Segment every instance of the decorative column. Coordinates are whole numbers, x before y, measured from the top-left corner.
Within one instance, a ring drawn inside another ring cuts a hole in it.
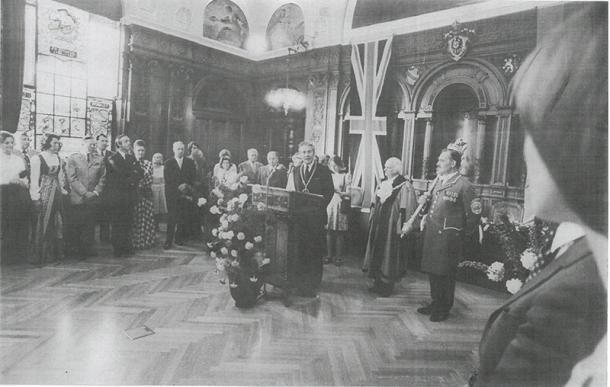
[[[422,174],[422,178],[427,179],[429,168],[430,170],[430,158],[432,141],[433,129],[432,117],[425,117],[426,123],[423,154]]]
[[[479,116],[478,119],[476,136],[475,151],[475,183],[480,183],[480,174],[481,160],[482,160],[485,141],[485,136],[487,121],[486,123],[487,116]]]
[[[498,124],[496,133],[493,165],[492,178],[492,184],[497,185],[505,185],[506,179],[506,174],[510,132],[511,116],[511,111],[507,109],[498,112]]]
[[[414,139],[416,114],[413,112],[402,111],[398,113],[398,118],[403,119],[404,123],[403,130],[403,144],[401,156],[403,161],[403,170],[405,174],[412,176],[414,171],[412,170],[413,168]]]
[[[305,140],[313,143],[316,148],[316,153],[320,156],[324,155],[326,151],[325,146],[325,139],[327,135],[326,130],[326,109],[328,98],[327,87],[328,89],[328,74],[324,73],[317,73],[310,76],[308,80],[308,89],[305,134]]]

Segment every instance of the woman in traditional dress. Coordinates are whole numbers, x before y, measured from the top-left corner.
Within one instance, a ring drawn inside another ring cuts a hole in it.
[[[222,149],[219,153],[219,162],[214,166],[213,171],[213,184],[215,180],[214,178],[215,178],[220,171],[223,158],[227,158],[227,156],[230,161],[232,157],[230,150],[226,149]],[[237,173],[237,167],[235,164],[231,163],[231,169],[234,169],[235,173]]]
[[[155,232],[154,211],[152,187],[153,177],[153,170],[151,162],[144,159],[145,151],[145,144],[143,140],[136,140],[133,147],[134,155],[136,159],[136,165],[139,169],[140,178],[137,184],[137,195],[138,199],[133,210],[133,218],[131,234],[132,238],[132,245],[134,249],[139,250],[150,248],[155,245]]]
[[[3,263],[15,263],[24,262],[27,256],[28,248],[28,241],[31,215],[31,200],[27,189],[28,179],[25,161],[14,152],[14,137],[10,132],[0,131],[0,180],[1,220],[0,231],[1,239],[0,258]]]
[[[383,297],[388,297],[393,293],[394,284],[402,278],[406,270],[406,260],[401,257],[401,236],[402,226],[412,215],[417,207],[417,198],[412,184],[402,175],[402,163],[400,159],[393,157],[386,161],[384,170],[386,177],[381,183],[376,192],[370,216],[368,237],[363,269],[375,283],[369,290]]]
[[[158,231],[160,221],[167,213],[167,206],[165,194],[165,185],[164,174],[163,155],[160,153],[155,153],[152,158],[153,168],[153,178],[151,187],[152,189],[153,213],[155,222],[155,230]]]
[[[349,188],[351,184],[351,178],[350,174],[345,172],[342,160],[337,156],[333,156],[329,161],[328,165],[332,173],[333,184],[335,192],[327,208],[327,213],[328,217],[327,224],[327,256],[324,260],[324,263],[333,263],[339,267],[343,262],[344,246],[345,236],[348,230],[348,210],[344,207],[350,207],[349,198],[346,203],[342,203],[349,197]]]
[[[41,148],[42,152],[36,157],[32,158],[30,194],[35,207],[38,211],[38,217],[34,258],[33,263],[41,265],[58,259],[62,259],[64,255],[63,227],[64,223],[64,196],[68,195],[68,191],[64,188],[66,180],[62,161],[58,154],[61,147],[59,135],[48,134],[44,140]]]

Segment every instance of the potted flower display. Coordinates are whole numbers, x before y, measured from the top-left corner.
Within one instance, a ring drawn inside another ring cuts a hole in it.
[[[482,259],[471,259],[460,262],[458,268],[461,272],[472,271],[479,274],[475,282],[480,285],[506,291],[512,294],[517,292],[531,275],[533,271],[541,268],[544,264],[549,263],[545,259],[552,242],[557,225],[537,219],[527,224],[521,224],[510,221],[507,216],[502,216],[493,224],[483,217],[481,226],[483,233],[483,241],[492,247],[483,250]]]
[[[210,256],[216,260],[216,266],[220,283],[227,284],[237,307],[246,308],[254,306],[263,291],[264,277],[270,262],[263,255],[263,246],[264,222],[259,211],[249,205],[249,197],[245,192],[231,198],[232,194],[218,189],[214,189],[213,194],[216,203],[209,208],[209,212],[218,216],[218,225],[211,230],[213,239],[207,245],[210,251]]]

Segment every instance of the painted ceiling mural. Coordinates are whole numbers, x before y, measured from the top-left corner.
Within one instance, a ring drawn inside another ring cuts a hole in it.
[[[249,34],[249,28],[248,23],[243,11],[234,3],[229,0],[212,0],[206,7],[204,13],[203,32],[203,36],[214,40],[241,48],[243,48]]]
[[[275,11],[271,18],[267,28],[268,47],[272,50],[296,45],[304,39],[304,18],[302,9],[296,4],[290,3],[282,6]]]

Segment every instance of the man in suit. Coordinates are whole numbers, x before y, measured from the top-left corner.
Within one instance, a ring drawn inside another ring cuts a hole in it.
[[[270,151],[267,156],[268,165],[264,166],[261,170],[260,177],[260,184],[265,185],[270,187],[274,187],[285,188],[287,184],[287,172],[285,167],[281,164],[279,164],[279,158],[278,153],[274,151]]]
[[[592,253],[584,236],[584,230],[576,224],[564,222],[559,225],[550,249],[552,261],[538,273],[526,281],[523,287],[491,315],[485,328],[479,347],[479,374],[471,379],[470,384],[474,386],[500,386],[545,387],[565,385],[575,364],[593,352],[598,341],[604,336],[606,329],[606,293]]]
[[[130,235],[133,207],[137,198],[137,183],[141,175],[141,171],[136,165],[135,157],[130,153],[131,147],[131,142],[128,136],[124,135],[120,135],[115,141],[117,151],[108,157],[106,161],[106,202],[108,206],[111,226],[111,240],[113,247],[115,257],[123,257],[133,254]]]
[[[319,195],[323,197],[318,208],[300,216],[298,220],[302,229],[299,235],[299,255],[296,266],[297,280],[296,287],[300,296],[311,297],[316,297],[322,279],[323,265],[323,246],[326,240],[325,233],[325,226],[327,222],[327,214],[326,209],[334,193],[334,187],[330,170],[326,167],[319,164],[315,159],[315,148],[313,144],[308,142],[301,142],[298,149],[304,162],[300,166],[296,167],[292,176],[294,187],[297,192],[305,192]]]
[[[173,143],[173,149],[174,157],[166,161],[164,165],[165,190],[168,213],[168,220],[166,241],[164,245],[164,249],[170,249],[174,242],[174,236],[177,245],[182,245],[184,242],[185,234],[188,226],[189,212],[195,210],[194,203],[186,199],[185,190],[189,190],[189,186],[192,192],[195,181],[196,171],[194,160],[184,157],[185,146],[183,142],[178,141]]]
[[[473,187],[466,177],[460,175],[461,153],[454,149],[444,149],[439,156],[437,164],[437,176],[438,180],[431,194],[427,192],[420,197],[420,203],[430,200],[431,202],[428,212],[422,221],[425,225],[424,232],[424,241],[421,270],[429,274],[430,290],[432,301],[429,305],[419,308],[417,312],[430,316],[430,321],[437,322],[447,320],[454,301],[455,277],[458,263],[462,257],[463,245],[466,237],[475,232],[478,219],[471,208],[474,196]]]
[[[100,194],[99,204],[97,207],[98,211],[97,215],[97,219],[100,226],[100,241],[105,242],[110,242],[110,226],[108,212],[109,214],[110,209],[107,203],[107,199],[106,190]],[[106,134],[101,133],[96,136],[96,153],[104,159],[104,164],[106,164],[109,157],[115,153],[108,149],[108,138]]]
[[[243,162],[239,164],[238,170],[241,175],[248,178],[247,184],[262,184],[260,175],[263,164],[258,161],[258,151],[253,148],[247,150],[248,160]]]
[[[97,206],[105,184],[105,175],[106,171],[103,158],[96,151],[96,143],[93,137],[88,136],[83,139],[83,152],[71,155],[67,160],[66,171],[68,181],[70,185],[70,207],[68,211],[66,230],[67,255],[74,257],[78,254],[83,257],[96,255],[94,248],[94,232]]]

